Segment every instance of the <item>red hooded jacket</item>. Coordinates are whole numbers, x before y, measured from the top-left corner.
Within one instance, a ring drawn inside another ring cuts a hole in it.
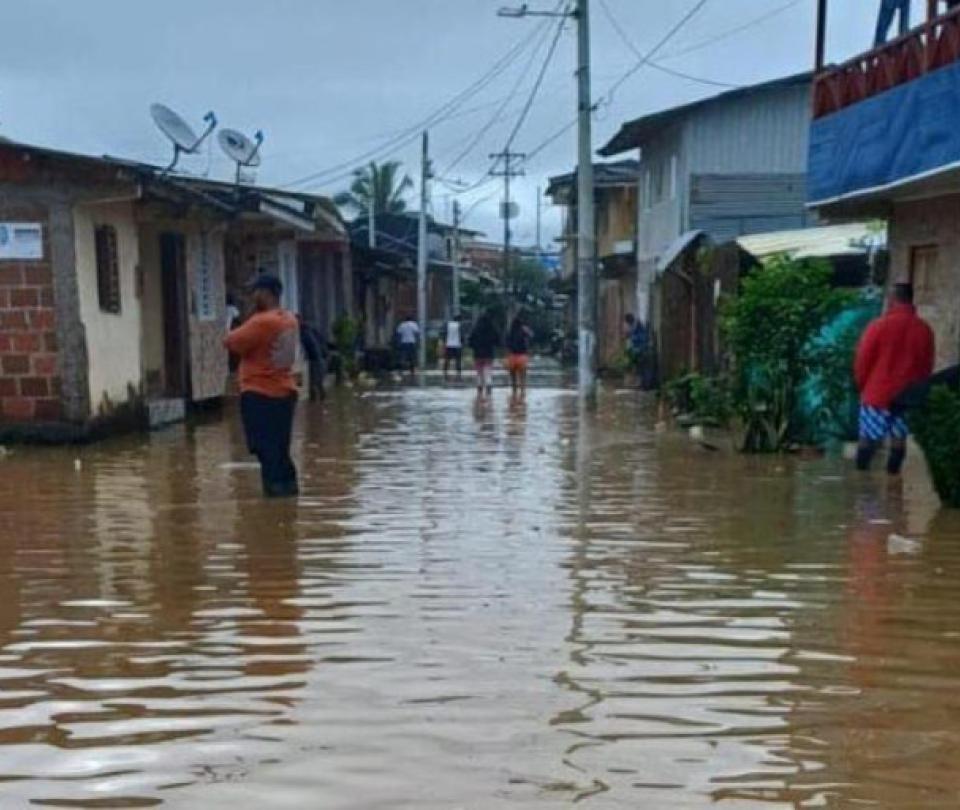
[[[914,306],[906,304],[894,304],[887,313],[870,324],[860,341],[855,362],[855,377],[862,403],[879,409],[888,410],[894,399],[908,387],[924,380],[932,374],[935,360],[935,341],[933,332],[929,325],[918,316]]]

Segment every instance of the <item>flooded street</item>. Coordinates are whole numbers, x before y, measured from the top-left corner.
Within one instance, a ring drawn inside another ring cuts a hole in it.
[[[957,807],[960,798],[960,514],[937,511],[922,488],[856,478],[840,460],[751,459],[706,451],[679,436],[657,434],[651,404],[632,394],[606,393],[597,414],[581,417],[573,391],[534,389],[525,408],[509,408],[502,390],[493,408],[475,410],[471,391],[425,389],[346,395],[299,413],[296,449],[304,491],[297,503],[265,502],[232,411],[223,421],[81,449],[20,449],[0,465],[0,807],[366,808],[636,808]]]

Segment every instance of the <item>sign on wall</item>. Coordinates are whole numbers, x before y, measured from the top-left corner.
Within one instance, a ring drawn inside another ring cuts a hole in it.
[[[215,320],[219,317],[214,277],[213,256],[210,246],[209,234],[205,232],[200,235],[198,255],[195,276],[195,295],[197,319],[202,322],[207,322]]]
[[[0,222],[0,260],[43,260],[43,232],[41,223]]]

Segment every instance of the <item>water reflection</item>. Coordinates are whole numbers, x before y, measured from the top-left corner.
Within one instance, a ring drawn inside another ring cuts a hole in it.
[[[934,508],[923,486],[857,478],[836,461],[730,457],[654,431],[653,407],[640,395],[606,396],[597,414],[582,412],[570,391],[534,389],[522,406],[501,397],[477,407],[471,391],[418,389],[350,394],[301,411],[295,447],[305,489],[299,502],[264,503],[235,420],[84,449],[79,472],[69,451],[26,450],[3,462],[0,511],[0,805],[238,807],[424,808],[533,806],[662,807],[952,806],[958,804],[960,645],[960,517]]]

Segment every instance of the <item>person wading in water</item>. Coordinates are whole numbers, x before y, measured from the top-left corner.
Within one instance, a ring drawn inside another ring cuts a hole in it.
[[[893,403],[897,397],[916,383],[924,381],[931,375],[935,360],[935,344],[934,333],[928,324],[917,315],[913,302],[913,287],[909,284],[898,284],[895,288],[892,304],[886,314],[869,325],[858,346],[855,363],[855,378],[861,399],[860,422],[860,440],[857,458],[857,469],[867,471],[878,448],[887,439],[892,440],[887,468],[889,475],[899,475],[906,457],[908,426],[903,416],[894,412]]]
[[[500,344],[500,336],[494,323],[493,317],[488,311],[480,316],[471,333],[469,341],[474,357],[475,368],[477,377],[477,395],[479,400],[492,395],[492,369],[497,349]]]
[[[241,394],[241,414],[249,450],[260,461],[263,492],[268,497],[293,497],[299,493],[297,471],[290,456],[291,435],[297,397],[297,389],[292,370],[295,362],[299,337],[298,321],[293,314],[281,308],[280,303],[283,287],[278,278],[265,274],[258,277],[251,286],[255,312],[243,325],[231,331],[224,342],[227,349],[239,357],[239,382]]]
[[[505,366],[510,375],[513,398],[521,403],[526,397],[527,381],[530,349],[533,332],[527,323],[526,314],[521,311],[514,319],[509,330],[506,343],[508,354],[505,362]]]

